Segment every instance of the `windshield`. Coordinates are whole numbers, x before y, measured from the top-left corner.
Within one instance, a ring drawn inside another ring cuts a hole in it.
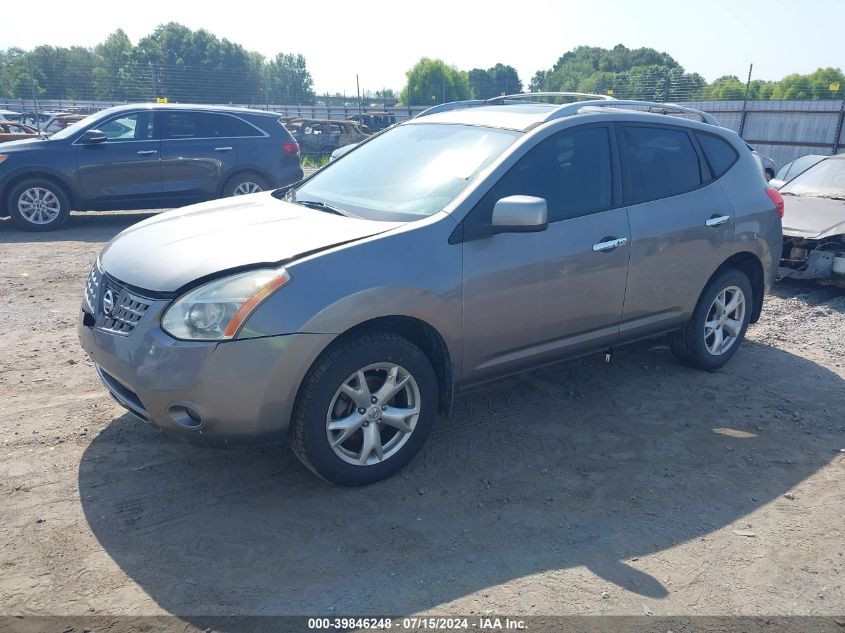
[[[51,135],[50,139],[64,139],[72,136],[81,131],[90,124],[93,123],[96,118],[100,117],[102,113],[88,116]]]
[[[780,189],[781,194],[845,199],[845,160],[833,158],[822,161],[796,177]]]
[[[418,219],[439,212],[450,202],[476,177],[478,173],[518,138],[519,132],[482,127],[444,124],[411,124],[397,127],[373,139],[316,175],[289,195],[289,199],[301,202],[320,202],[365,219],[397,221]]]

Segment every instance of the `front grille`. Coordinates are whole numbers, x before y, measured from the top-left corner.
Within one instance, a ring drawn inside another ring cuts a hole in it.
[[[101,284],[102,288],[100,295],[96,327],[105,331],[124,336],[131,334],[150,306],[150,301],[129,292],[123,285],[106,276]]]
[[[99,290],[102,275],[96,262],[92,267],[92,269],[86,282],[85,291],[85,297],[86,303],[92,315],[96,314],[96,309]]]

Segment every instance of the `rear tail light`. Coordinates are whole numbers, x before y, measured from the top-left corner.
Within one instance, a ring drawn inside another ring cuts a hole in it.
[[[776,188],[769,186],[766,188],[766,192],[769,197],[775,205],[779,219],[783,219],[784,215],[784,200],[782,196]]]
[[[283,143],[283,148],[286,153],[294,155],[298,155],[300,152],[300,147],[298,143],[295,142]]]

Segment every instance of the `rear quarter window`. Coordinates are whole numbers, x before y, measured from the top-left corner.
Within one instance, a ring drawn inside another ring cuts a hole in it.
[[[715,135],[702,132],[694,132],[697,138],[712,172],[715,178],[719,178],[727,172],[734,164],[738,158],[738,154],[731,144],[725,140]]]

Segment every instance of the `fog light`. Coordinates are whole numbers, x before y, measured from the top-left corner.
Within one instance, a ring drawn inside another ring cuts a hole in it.
[[[190,407],[183,405],[171,405],[168,409],[168,413],[173,421],[178,425],[183,428],[191,430],[199,430],[204,424],[202,417],[197,411]]]

